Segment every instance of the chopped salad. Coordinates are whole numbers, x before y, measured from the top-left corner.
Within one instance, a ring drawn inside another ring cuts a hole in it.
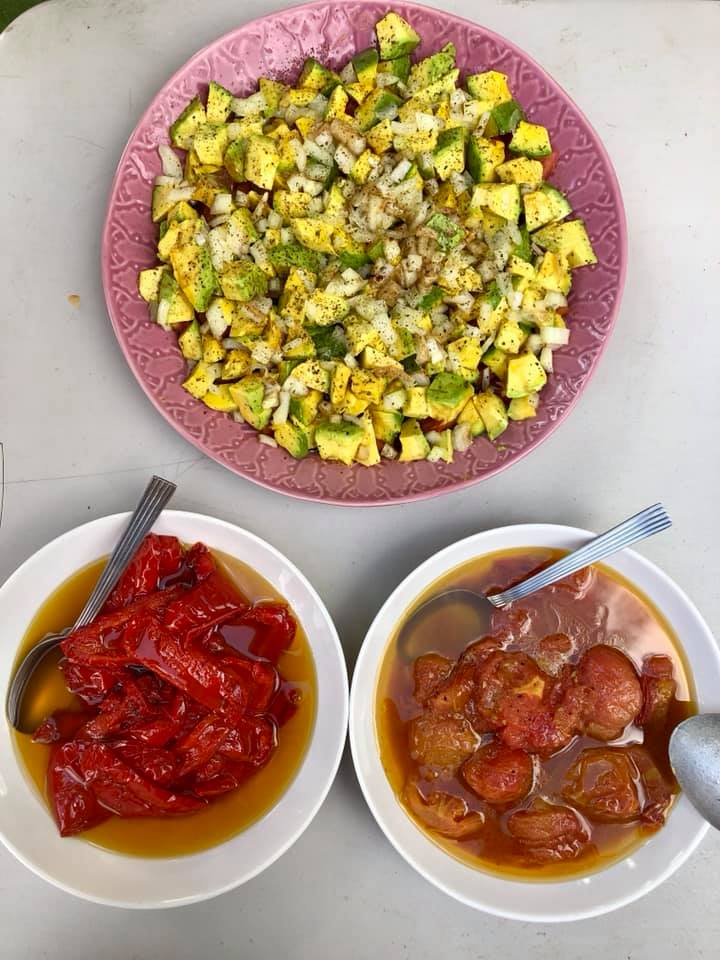
[[[211,81],[205,102],[193,97],[170,127],[170,144],[158,147],[163,169],[152,190],[152,220],[159,225],[158,266],[139,272],[139,290],[160,326],[174,331],[189,368],[183,387],[201,402],[257,429],[262,443],[281,446],[297,459],[316,451],[324,459],[371,466],[386,460],[449,462],[482,434],[495,441],[512,421],[534,417],[553,365],[553,351],[569,342],[565,316],[573,269],[597,262],[582,219],[573,218],[568,199],[547,181],[555,161],[548,129],[527,119],[502,73],[491,69],[461,78],[452,44],[414,63],[410,57],[421,39],[410,24],[392,10],[376,24],[377,46],[359,52],[337,73],[313,58],[307,59],[294,86],[260,77],[257,91],[244,98]]]

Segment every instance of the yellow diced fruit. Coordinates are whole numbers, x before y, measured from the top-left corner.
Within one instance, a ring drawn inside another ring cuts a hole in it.
[[[378,349],[371,345],[364,347],[361,358],[361,366],[365,369],[372,369],[377,372],[382,370],[382,375],[388,377],[396,377],[401,375],[404,371],[401,363],[395,360],[385,352],[385,347]]]
[[[299,218],[291,220],[291,227],[299,243],[311,250],[325,253],[334,254],[334,249],[332,241],[333,225],[319,218]]]
[[[190,242],[195,238],[196,232],[203,232],[202,228],[198,229],[198,221],[195,219],[187,219],[185,220],[173,222],[168,228],[163,236],[158,243],[158,254],[161,259],[168,260],[171,252],[176,245],[183,244]]]
[[[506,353],[513,354],[517,354],[526,338],[526,334],[516,321],[512,320],[506,320],[501,326],[496,334],[494,343],[497,348]]]
[[[314,343],[310,337],[305,334],[291,337],[283,352],[285,357],[289,359],[308,359],[314,357],[316,352]]]
[[[334,221],[340,220],[344,217],[346,209],[346,202],[341,190],[337,184],[333,184],[330,189],[326,206],[324,212],[324,219]]]
[[[351,389],[355,396],[372,404],[376,404],[380,402],[386,386],[387,382],[384,378],[364,369],[357,369],[353,371],[351,378]]]
[[[203,402],[211,409],[221,412],[229,413],[234,411],[238,408],[230,393],[228,386],[224,384],[212,384],[202,398]]]
[[[335,323],[343,319],[349,313],[349,308],[345,299],[341,296],[327,293],[321,290],[316,290],[305,303],[305,321],[314,325],[325,326]]]
[[[517,157],[499,165],[496,171],[500,180],[504,182],[523,183],[535,187],[539,186],[543,179],[543,167],[540,161],[524,157]]]
[[[457,368],[457,372],[467,379],[471,379],[473,374],[477,373],[482,353],[482,343],[478,337],[462,337],[448,344],[447,349],[448,357]]]
[[[259,87],[259,91],[263,94],[267,107],[266,115],[274,113],[277,109],[288,88],[285,84],[266,78],[261,77],[258,83]]]
[[[469,398],[465,406],[458,417],[458,424],[465,423],[469,425],[472,438],[480,435],[485,431],[485,427],[475,402],[476,398],[474,396]]]
[[[207,333],[202,336],[202,358],[204,362],[210,364],[221,361],[225,358],[226,351],[222,344],[210,334]]]
[[[506,75],[498,71],[492,70],[469,76],[466,80],[466,87],[473,98],[490,102],[494,106],[512,99]]]
[[[351,370],[343,363],[338,363],[333,369],[331,376],[330,389],[330,401],[334,406],[339,407],[343,402],[346,395],[351,374]]]
[[[198,322],[195,318],[187,327],[183,333],[178,337],[178,343],[182,354],[185,359],[199,362],[202,358],[202,339]]]
[[[309,194],[301,193],[294,193],[284,190],[276,190],[273,195],[273,208],[280,216],[287,220],[306,217],[309,212],[312,199]]]
[[[314,360],[307,360],[297,366],[292,372],[292,376],[296,379],[305,384],[308,388],[317,390],[323,393],[328,393],[330,384],[330,377],[329,372],[322,367],[318,361]]]
[[[138,280],[138,289],[141,297],[147,302],[152,302],[158,300],[158,290],[162,274],[166,268],[161,266],[156,268],[143,270],[139,273]]]
[[[266,136],[252,136],[248,141],[245,156],[245,178],[264,190],[271,190],[273,186],[276,172],[279,164],[280,157],[275,141]]]
[[[381,154],[389,150],[393,145],[393,135],[391,123],[390,119],[385,119],[367,131],[366,138],[369,145],[376,154]]]
[[[278,317],[274,310],[271,314],[264,333],[264,339],[268,346],[275,352],[282,346],[284,338],[284,333],[282,328],[278,322]]]
[[[236,348],[229,351],[226,357],[222,370],[222,379],[227,380],[233,380],[238,379],[250,371],[252,360],[250,353],[246,349]]]
[[[216,371],[201,359],[196,365],[190,375],[182,385],[184,389],[197,399],[202,399],[216,379]]]
[[[364,412],[369,406],[369,402],[356,396],[352,391],[347,390],[342,405],[342,411],[352,416],[358,416]]]
[[[193,137],[193,148],[198,158],[202,164],[208,164],[220,167],[223,162],[224,153],[228,143],[228,133],[226,124],[218,124],[208,123],[200,126]]]
[[[338,85],[333,90],[329,98],[325,114],[325,119],[329,121],[333,119],[343,119],[346,115],[346,108],[349,101],[348,94],[343,90],[342,86]]]
[[[301,324],[304,318],[305,304],[314,286],[314,277],[310,272],[292,266],[288,274],[279,303],[279,311],[282,316],[297,324]]]
[[[357,318],[353,318],[345,323],[345,331],[351,353],[356,356],[360,354],[367,346],[372,345],[382,349],[383,343],[374,326],[368,321]]]
[[[272,122],[272,124],[268,124],[264,132],[268,136],[277,141],[281,141],[287,138],[290,134],[290,129],[284,121],[277,120]],[[263,133],[262,126],[259,131],[252,131],[255,133]]]
[[[357,104],[361,104],[373,90],[373,85],[361,82],[353,82],[347,84],[345,88],[348,94],[355,100]]]
[[[514,255],[510,257],[508,267],[509,271],[512,275],[532,280],[535,275],[535,270],[532,264],[521,258]]]

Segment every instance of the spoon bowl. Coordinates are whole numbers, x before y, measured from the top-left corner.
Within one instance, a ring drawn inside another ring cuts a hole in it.
[[[685,794],[698,812],[714,827],[720,830],[720,713],[708,713],[691,716],[678,725],[672,733],[669,744],[669,758],[676,777]]]

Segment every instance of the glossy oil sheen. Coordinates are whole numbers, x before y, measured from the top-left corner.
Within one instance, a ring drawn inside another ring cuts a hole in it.
[[[234,791],[213,800],[206,809],[187,817],[122,819],[115,817],[80,835],[82,839],[101,847],[125,854],[149,857],[165,857],[193,854],[219,844],[248,827],[275,805],[299,769],[311,736],[315,713],[316,686],[314,665],[307,637],[299,624],[293,646],[281,656],[277,666],[283,678],[301,691],[302,699],[296,712],[279,731],[278,745],[267,765]],[[63,629],[79,614],[105,563],[103,558],[85,567],[66,580],[42,604],[25,634],[16,663],[32,645],[48,632]],[[45,658],[32,680],[25,698],[25,719],[35,727],[45,716],[59,708],[79,708],[82,704],[66,687],[57,666],[60,653]],[[284,600],[265,579],[236,558],[214,551],[223,572],[250,601]],[[33,742],[30,736],[14,732],[15,746],[24,769],[46,803],[46,775],[50,746]],[[233,644],[241,647],[241,637],[235,636]]]
[[[421,711],[413,698],[413,661],[419,655],[433,651],[455,659],[472,640],[488,632],[488,624],[479,622],[476,613],[463,606],[455,609],[444,607],[430,619],[420,618],[418,626],[406,640],[407,657],[398,655],[396,644],[402,626],[414,610],[433,597],[453,588],[465,588],[482,593],[504,588],[565,554],[559,550],[527,548],[496,552],[461,565],[433,583],[403,615],[388,646],[381,666],[376,695],[376,731],[382,764],[389,781],[400,803],[406,779],[418,769],[407,748],[407,723]],[[607,607],[606,636],[631,658],[639,670],[645,654],[664,654],[672,658],[677,689],[667,730],[696,711],[692,682],[679,642],[666,620],[649,599],[618,574],[603,565],[595,565],[594,596]],[[539,866],[510,863],[510,837],[500,829],[487,839],[471,838],[460,841],[444,838],[420,822],[402,803],[408,814],[423,832],[444,849],[465,863],[516,879],[533,880],[555,880],[599,870],[624,857],[656,831],[640,824],[590,824],[594,848],[573,860]],[[575,756],[587,747],[603,745],[596,740],[578,736],[567,748],[542,763],[544,772],[543,784],[518,806],[526,806],[532,797],[553,795]],[[645,744],[664,775],[677,788],[667,758],[669,732],[655,742],[645,739]],[[457,778],[442,781],[441,789],[465,798],[471,810],[479,799]],[[643,742],[643,731],[631,724],[619,742]],[[510,581],[498,582],[492,576],[501,561],[505,575],[511,569]],[[499,819],[502,825],[509,813]]]

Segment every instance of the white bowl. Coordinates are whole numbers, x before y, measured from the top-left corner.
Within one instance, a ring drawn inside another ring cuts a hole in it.
[[[335,627],[320,597],[296,567],[277,550],[254,535],[227,522],[193,513],[166,510],[153,528],[155,532],[174,535],[186,542],[200,541],[239,559],[265,577],[291,605],[303,626],[311,647],[316,671],[317,695],[314,729],[302,765],[281,798],[269,812],[243,832],[213,848],[190,856],[163,859],[131,857],[103,850],[77,838],[61,838],[46,807],[19,766],[6,723],[0,734],[0,838],[15,856],[38,875],[66,891],[97,903],[134,908],[162,908],[182,905],[213,897],[244,883],[269,866],[298,839],[318,811],[334,780],[345,742],[348,706],[348,684],[345,662]],[[0,616],[5,640],[0,652],[3,703],[17,648],[9,638],[20,640],[39,605],[65,579],[86,564],[112,550],[129,515],[117,514],[83,525],[57,538],[28,559],[0,589]]]
[[[368,631],[355,668],[350,699],[350,744],[359,782],[374,817],[396,850],[425,878],[451,896],[472,907],[508,918],[547,922],[572,920],[600,915],[638,899],[671,875],[697,847],[709,827],[682,794],[674,805],[666,826],[630,855],[603,870],[573,879],[541,882],[516,881],[470,867],[443,851],[415,825],[398,801],[383,770],[379,757],[375,721],[375,699],[379,670],[389,637],[404,611],[434,581],[458,565],[491,552],[512,548],[540,546],[574,550],[594,535],[581,529],[548,524],[529,524],[501,528],[474,535],[439,552],[413,571],[388,598]],[[720,710],[720,657],[713,636],[690,600],[662,571],[633,551],[625,550],[605,563],[631,581],[657,605],[682,641],[695,684],[698,706],[701,712]]]

